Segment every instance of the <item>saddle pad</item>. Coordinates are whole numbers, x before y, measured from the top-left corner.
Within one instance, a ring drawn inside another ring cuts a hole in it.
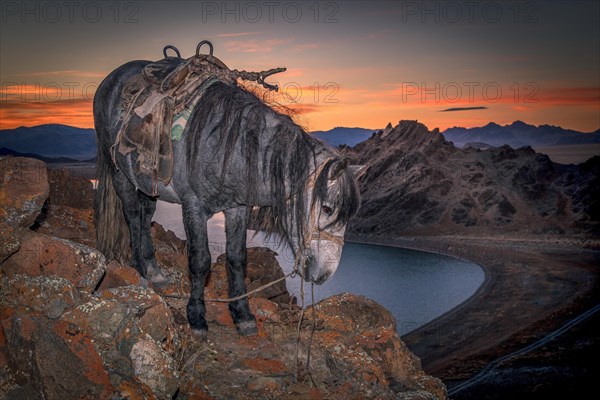
[[[195,86],[188,89],[194,92],[194,95],[188,103],[184,105],[184,108],[177,112],[172,118],[171,135],[171,139],[177,141],[181,140],[183,133],[192,114],[194,108],[208,87],[217,82],[221,81],[218,77],[207,74],[208,76],[200,77]]]

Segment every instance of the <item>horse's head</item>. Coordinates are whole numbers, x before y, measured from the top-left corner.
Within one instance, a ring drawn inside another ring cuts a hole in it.
[[[304,233],[304,247],[299,272],[304,279],[321,285],[334,274],[340,261],[344,239],[344,235],[348,221],[356,212],[360,204],[359,192],[355,178],[365,170],[362,166],[349,166],[345,160],[335,159],[325,162],[314,174],[314,185],[309,186],[308,195],[310,201]]]

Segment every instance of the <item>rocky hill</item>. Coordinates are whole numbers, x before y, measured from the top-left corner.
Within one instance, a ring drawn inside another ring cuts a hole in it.
[[[395,128],[391,125],[354,147],[344,149],[355,164],[369,165],[360,182],[363,203],[357,216],[351,221],[350,232],[368,236],[467,234],[481,235],[518,233],[527,235],[572,233],[576,232],[598,234],[600,221],[600,157],[596,156],[579,165],[563,165],[554,163],[545,155],[537,153],[529,147],[516,149],[506,146],[484,150],[473,148],[458,149],[437,130],[429,131],[426,126],[416,121],[401,121]]]
[[[155,224],[152,229],[158,259],[169,280],[169,286],[158,291],[130,267],[113,262],[107,264],[103,255],[94,248],[94,229],[88,194],[80,199],[80,191],[92,191],[91,187],[77,177],[70,183],[68,176],[58,172],[49,180],[45,166],[41,161],[25,158],[9,157],[0,160],[0,398],[11,400],[34,399],[170,399],[178,400],[245,399],[446,399],[446,389],[440,380],[426,375],[421,368],[419,359],[409,351],[399,337],[393,316],[381,306],[365,297],[346,294],[330,297],[305,310],[304,315],[283,284],[273,286],[250,299],[250,306],[257,318],[259,334],[253,337],[240,337],[236,332],[225,303],[207,302],[208,340],[200,341],[191,334],[185,315],[186,296],[190,293],[184,242]],[[249,249],[247,279],[249,288],[256,287],[284,275],[272,251],[265,248]],[[226,298],[227,284],[224,260],[222,255],[212,267],[206,289],[207,298]],[[64,194],[76,185],[71,197]]]

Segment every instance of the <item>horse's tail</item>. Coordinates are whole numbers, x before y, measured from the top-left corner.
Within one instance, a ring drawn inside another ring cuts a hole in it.
[[[129,231],[125,221],[121,201],[116,192],[113,184],[112,171],[112,160],[103,150],[100,145],[100,140],[98,140],[97,176],[98,182],[95,199],[96,247],[104,254],[108,261],[115,260],[125,264],[129,262],[130,246]]]

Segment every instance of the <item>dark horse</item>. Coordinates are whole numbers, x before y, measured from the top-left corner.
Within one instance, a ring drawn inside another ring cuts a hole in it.
[[[195,332],[202,336],[206,335],[204,284],[211,265],[206,221],[214,214],[223,211],[225,216],[227,265],[230,298],[245,294],[246,237],[249,215],[255,215],[263,230],[277,233],[292,249],[299,274],[306,280],[319,284],[330,278],[338,266],[346,224],[359,206],[359,194],[352,169],[335,151],[305,132],[287,116],[273,110],[251,93],[236,85],[218,81],[207,88],[194,109],[181,139],[173,142],[174,164],[173,178],[167,186],[158,182],[158,196],[161,200],[182,205],[191,278],[191,293],[187,308],[188,321]],[[122,90],[127,81],[142,70],[149,61],[132,61],[120,67],[107,76],[97,89],[94,100],[94,115],[97,138],[99,178],[96,203],[97,245],[107,258],[124,260],[131,250],[130,263],[145,277],[158,284],[165,281],[156,262],[150,231],[151,220],[156,208],[156,198],[151,196],[153,182],[148,176],[133,173],[137,155],[135,151],[126,156],[117,153],[113,162],[111,149],[122,122],[119,110]],[[257,334],[256,321],[249,308],[248,299],[229,302],[229,310],[239,333],[243,335]]]

